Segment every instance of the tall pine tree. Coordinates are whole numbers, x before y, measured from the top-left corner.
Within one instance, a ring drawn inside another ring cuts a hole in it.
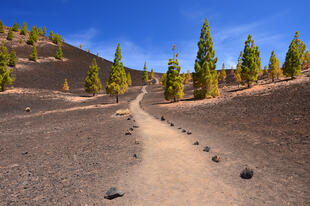
[[[26,21],[25,23],[24,21],[20,32],[21,35],[26,35],[28,33],[28,29]]]
[[[153,68],[151,70],[150,77],[151,81],[154,77],[154,72]]]
[[[259,50],[257,46],[255,46],[254,41],[251,36],[252,35],[248,35],[248,39],[245,41],[245,45],[242,58],[241,69],[241,77],[242,81],[248,85],[249,88],[252,85],[253,81],[256,81],[258,77],[259,70],[261,63],[260,54]]]
[[[19,30],[19,24],[15,21],[12,27],[12,30],[16,32],[20,31]]]
[[[173,49],[173,58],[169,59],[168,66],[168,70],[166,74],[166,81],[164,95],[166,100],[172,100],[175,102],[182,98],[184,94],[183,89],[184,91],[183,79],[181,75],[180,74],[181,66],[180,68],[178,60],[177,58],[178,54],[174,54],[175,46],[174,44]]]
[[[119,95],[124,94],[126,91],[127,93],[128,87],[126,73],[122,62],[121,61],[122,57],[121,55],[121,51],[120,44],[118,43],[115,54],[115,58],[113,63],[112,66],[109,78],[107,84],[106,90],[107,94],[110,94],[110,96],[116,96],[116,103],[120,102],[119,101]]]
[[[142,82],[144,84],[148,82],[148,75],[146,63],[145,61],[144,65],[144,69],[143,73]]]
[[[8,32],[7,39],[8,40],[12,40],[14,36],[12,29],[10,28]]]
[[[7,85],[9,85],[13,83],[15,79],[12,75],[12,69],[8,69],[7,64],[8,66],[9,60],[9,56],[8,51],[6,47],[2,45],[0,48],[0,91],[5,91]]]
[[[213,48],[213,42],[211,36],[209,24],[207,19],[205,19],[204,23],[201,30],[200,40],[198,43],[198,49],[197,56],[195,62],[195,71],[193,75],[194,97],[200,99],[212,97],[215,97],[219,95],[218,82],[218,75],[216,69],[217,57],[215,57],[215,52]]]
[[[29,35],[29,39],[27,40],[27,44],[34,45],[34,43],[36,43],[38,39],[38,31],[36,26],[33,26],[31,30]]]
[[[61,47],[61,43],[59,43],[58,46],[58,48],[56,52],[55,58],[61,60],[63,59],[63,53]]]
[[[95,96],[95,94],[99,93],[102,88],[102,85],[100,80],[99,77],[98,78],[100,68],[98,66],[95,58],[93,58],[92,63],[89,67],[89,70],[87,76],[85,80],[85,84],[84,89],[85,87],[85,92],[92,94]]]
[[[14,49],[12,49],[9,55],[9,59],[8,66],[14,67],[17,63],[18,59],[16,55],[16,53]]]
[[[281,69],[280,66],[279,61],[274,51],[272,51],[269,62],[268,67],[269,67],[268,70],[268,75],[270,79],[271,77],[272,81],[273,83],[276,77],[277,78],[279,75]]]

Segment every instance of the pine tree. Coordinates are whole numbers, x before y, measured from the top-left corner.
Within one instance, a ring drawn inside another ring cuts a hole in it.
[[[4,25],[2,20],[0,20],[0,33],[4,33]]]
[[[151,70],[150,77],[151,81],[154,77],[154,72],[153,68]]]
[[[306,67],[310,66],[310,54],[308,50],[305,52],[305,55],[303,61],[303,66],[307,66]]]
[[[127,92],[128,88],[126,73],[122,62],[121,61],[122,56],[121,55],[121,51],[120,44],[118,43],[115,54],[115,58],[114,61],[112,65],[111,71],[107,85],[106,90],[107,94],[110,94],[110,96],[116,96],[116,103],[118,103],[119,95],[124,93]]]
[[[16,32],[18,32],[20,27],[18,23],[15,21],[12,27],[12,30]]]
[[[175,102],[182,98],[184,94],[183,89],[184,91],[183,79],[181,75],[180,74],[181,66],[180,68],[178,60],[177,58],[178,54],[174,54],[175,46],[174,44],[172,51],[173,49],[173,58],[169,59],[168,66],[168,70],[166,74],[166,82],[164,94],[166,100],[171,100],[172,98],[174,102]]]
[[[268,75],[268,72],[267,65],[264,66],[263,75]]]
[[[167,76],[167,73],[164,73],[162,76],[161,80],[161,84],[164,89],[166,85]]]
[[[8,40],[12,40],[14,36],[12,29],[10,28],[8,32],[7,39]]]
[[[305,45],[303,41],[301,41],[299,37],[300,37],[299,33],[300,32],[296,31],[294,37],[293,42],[294,40],[297,47],[298,51],[299,49],[300,59],[302,60],[305,54],[306,45]]]
[[[241,77],[241,73],[242,69],[241,66],[242,58],[243,54],[241,50],[238,60],[238,63],[236,67],[236,70],[234,75],[234,79],[237,84],[238,82],[238,87],[239,87],[242,80]]]
[[[219,95],[218,82],[218,76],[216,71],[216,67],[217,57],[215,57],[215,52],[213,48],[213,42],[211,36],[209,24],[207,19],[205,19],[204,23],[201,30],[200,40],[198,43],[198,49],[197,56],[195,62],[195,71],[193,75],[194,97],[197,98],[202,99],[211,97],[215,97]]]
[[[132,86],[132,81],[130,72],[128,72],[127,77],[127,82],[128,86]]]
[[[234,69],[232,65],[230,72],[230,75],[234,76]]]
[[[225,65],[223,62],[222,68],[221,72],[220,70],[219,80],[223,82],[225,81],[226,77]]]
[[[18,59],[16,55],[16,53],[14,49],[12,49],[9,55],[9,59],[8,66],[14,67],[17,63]]]
[[[241,67],[241,78],[244,84],[246,82],[249,88],[252,85],[253,81],[256,81],[258,77],[259,69],[261,63],[259,50],[257,46],[255,46],[254,41],[251,36],[252,35],[248,35],[248,39],[245,42],[244,52],[243,53]]]
[[[147,83],[148,79],[148,74],[147,70],[146,61],[144,64],[144,68],[142,80],[142,83],[145,83],[143,84]]]
[[[38,35],[41,36],[43,35],[43,31],[41,27],[38,29]]]
[[[284,61],[283,70],[284,74],[289,77],[294,78],[294,76],[299,75],[301,72],[301,60],[302,56],[299,52],[303,50],[303,46],[298,38],[299,36],[297,31],[293,40],[292,40],[288,50],[286,54],[285,63]]]
[[[52,37],[53,44],[54,43],[57,45],[62,42],[62,38],[57,32],[55,36],[54,34]]]
[[[54,34],[52,30],[51,29],[49,36],[49,37],[52,41]]]
[[[66,78],[64,81],[63,87],[63,91],[66,92],[70,91],[69,90],[69,86]]]
[[[44,37],[47,33],[46,25],[45,27],[44,25],[43,32]]]
[[[31,30],[29,35],[29,39],[27,40],[27,44],[33,45],[37,42],[38,38],[38,31],[36,26],[33,26]]]
[[[280,65],[280,62],[277,58],[277,69],[278,67],[277,75],[277,79],[280,79],[283,75],[283,71]]]
[[[28,29],[26,21],[25,23],[24,21],[20,32],[21,35],[26,35],[28,33]]]
[[[81,42],[80,44],[80,48],[81,50],[83,46]]]
[[[274,51],[272,51],[269,62],[268,67],[269,67],[268,70],[268,77],[272,79],[272,82],[274,82],[275,78],[279,77],[278,76],[278,74],[281,69],[280,70],[280,66],[279,62],[280,63]]]
[[[189,84],[189,82],[191,79],[191,74],[190,70],[188,70],[186,75],[185,78],[184,84],[185,82],[185,84]]]
[[[29,57],[29,60],[36,61],[37,59],[37,53],[35,44],[33,44],[33,48],[31,53]]]
[[[15,79],[16,78],[12,77],[12,69],[8,69],[7,66],[9,62],[9,56],[8,51],[6,47],[2,45],[0,48],[0,91],[5,91],[7,85],[9,85],[13,83]]]
[[[186,76],[185,72],[182,73],[183,83],[185,82]]]
[[[94,97],[96,93],[99,93],[102,88],[102,85],[100,80],[99,77],[98,78],[100,68],[98,66],[94,57],[92,63],[89,67],[89,70],[87,76],[85,80],[85,92],[93,94]]]
[[[58,48],[56,52],[55,58],[61,60],[63,59],[63,53],[61,47],[61,43],[59,43],[58,46]]]

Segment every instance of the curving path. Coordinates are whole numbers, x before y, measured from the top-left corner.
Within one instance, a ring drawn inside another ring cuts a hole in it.
[[[212,173],[212,168],[217,164],[210,160],[210,156],[203,152],[195,146],[194,147],[185,134],[180,133],[180,131],[159,120],[156,119],[141,109],[139,103],[143,98],[146,93],[146,86],[144,86],[141,92],[137,97],[129,106],[137,123],[140,127],[136,131],[143,145],[143,153],[138,155],[143,159],[141,163],[134,167],[134,169],[120,179],[118,186],[126,192],[125,196],[116,199],[110,204],[117,205],[179,205],[217,205],[240,205],[240,195],[231,186],[220,181],[216,174]]]

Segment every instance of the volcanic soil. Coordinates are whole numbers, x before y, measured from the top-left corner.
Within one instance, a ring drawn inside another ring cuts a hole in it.
[[[211,162],[211,157],[218,154],[221,158],[221,162],[204,169],[212,171],[217,181],[222,182],[238,193],[236,205],[310,205],[310,80],[310,71],[306,70],[302,76],[294,80],[285,79],[272,83],[267,79],[259,80],[257,85],[249,89],[232,84],[226,85],[220,85],[221,96],[215,99],[193,100],[192,95],[192,85],[185,85],[185,99],[174,104],[164,100],[163,91],[160,85],[150,85],[142,102],[142,108],[147,112],[158,119],[163,115],[166,119],[165,123],[169,126],[171,122],[174,124],[173,128],[181,134],[183,129],[192,131],[191,135],[184,134],[184,138],[192,143],[199,141],[199,145],[195,146],[206,158],[200,161]],[[254,170],[254,175],[252,179],[246,180],[240,178],[240,173],[246,166]],[[211,146],[210,153],[202,152],[205,146]]]

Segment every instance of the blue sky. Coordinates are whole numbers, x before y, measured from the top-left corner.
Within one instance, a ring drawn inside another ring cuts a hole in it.
[[[121,46],[124,65],[136,69],[143,69],[144,61],[147,62],[148,69],[153,68],[158,72],[166,72],[168,60],[172,55],[171,48],[174,43],[179,54],[180,65],[183,71],[194,70],[194,63],[197,52],[197,44],[204,18],[208,18],[210,25],[215,51],[218,58],[217,69],[220,69],[223,63],[229,68],[236,65],[238,56],[243,47],[248,34],[251,34],[260,50],[263,65],[268,64],[271,51],[275,51],[282,64],[285,58],[285,54],[295,31],[299,31],[303,41],[310,47],[310,16],[309,12],[310,0],[271,1],[263,0],[258,1],[252,0],[203,0],[199,1],[165,0],[139,0],[97,1],[89,0],[85,1],[71,0],[45,0],[37,1],[33,0],[25,1],[12,0],[1,3],[1,12],[0,17],[6,25],[11,25],[17,20],[20,24],[25,20],[30,28],[34,25],[47,27],[48,33],[52,30],[64,36],[66,41],[78,47],[82,41],[84,49],[90,49],[92,53],[97,54],[109,60],[113,60],[116,46],[119,41]]]

